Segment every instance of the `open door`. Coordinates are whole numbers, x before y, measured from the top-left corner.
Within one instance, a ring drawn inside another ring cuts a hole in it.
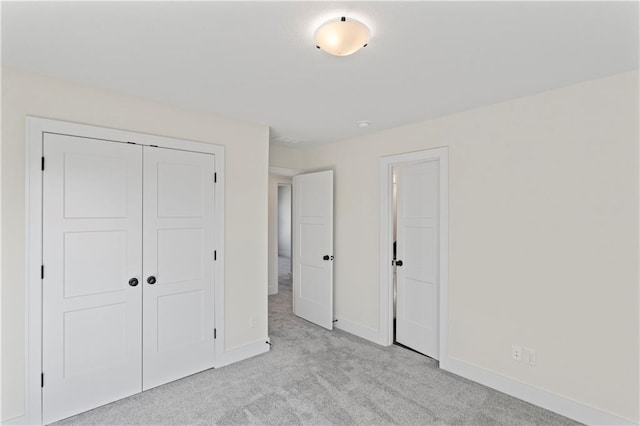
[[[439,164],[436,160],[397,166],[397,254],[396,258],[397,298],[396,337],[397,342],[435,359],[439,358],[438,310],[439,292],[439,273],[438,269],[439,237],[438,233],[439,211]]]
[[[293,176],[294,205],[293,212],[293,306],[294,314],[329,330],[333,330],[333,170]]]

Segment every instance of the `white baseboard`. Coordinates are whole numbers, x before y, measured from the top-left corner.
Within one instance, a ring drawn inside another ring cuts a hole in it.
[[[440,368],[478,383],[489,387],[554,412],[577,421],[590,425],[633,425],[638,423],[617,416],[573,400],[521,382],[454,358],[449,358],[440,361]]]
[[[22,415],[6,420],[2,420],[0,423],[1,424],[5,426],[19,426],[26,425],[27,423],[26,419],[26,415]]]
[[[384,345],[380,340],[380,332],[375,329],[367,327],[345,319],[341,317],[336,317],[337,322],[334,322],[334,327],[375,343],[377,344]]]
[[[216,360],[215,368],[219,368],[236,362],[256,356],[269,351],[271,346],[267,343],[271,340],[267,337],[238,347],[226,350],[220,360]]]
[[[637,425],[638,423],[553,393],[518,381],[457,359],[449,357],[440,361],[440,368],[478,383],[572,419],[588,425],[626,425]],[[384,346],[379,331],[338,317],[334,327]]]

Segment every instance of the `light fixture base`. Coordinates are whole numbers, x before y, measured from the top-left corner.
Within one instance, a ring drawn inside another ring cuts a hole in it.
[[[347,20],[344,16],[337,20],[328,21],[317,29],[315,35],[315,46],[334,56],[348,56],[368,45],[370,37],[370,32],[368,27],[364,24],[356,20],[352,19]]]

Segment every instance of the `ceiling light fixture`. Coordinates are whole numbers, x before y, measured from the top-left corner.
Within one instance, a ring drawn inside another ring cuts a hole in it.
[[[275,141],[282,142],[290,144],[296,144],[301,143],[304,141],[302,140],[287,136],[280,136],[272,138]]]
[[[370,32],[367,26],[356,20],[351,19],[347,21],[346,17],[342,17],[337,21],[331,21],[327,22],[318,28],[315,34],[315,41],[316,47],[336,56],[345,56],[353,54],[361,48],[367,46],[370,36]]]
[[[357,126],[360,128],[366,128],[370,126],[370,122],[368,121],[366,121],[362,120],[364,121],[359,121],[357,122]]]

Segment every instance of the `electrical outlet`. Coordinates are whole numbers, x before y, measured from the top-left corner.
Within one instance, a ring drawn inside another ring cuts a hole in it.
[[[250,327],[252,328],[256,328],[258,327],[258,323],[257,318],[255,315],[250,317]]]
[[[512,359],[516,361],[521,361],[522,359],[522,349],[520,345],[514,345],[516,344],[512,345]]]
[[[523,352],[524,360],[525,363],[531,366],[536,366],[537,357],[536,350],[531,348],[527,348],[525,347]]]

